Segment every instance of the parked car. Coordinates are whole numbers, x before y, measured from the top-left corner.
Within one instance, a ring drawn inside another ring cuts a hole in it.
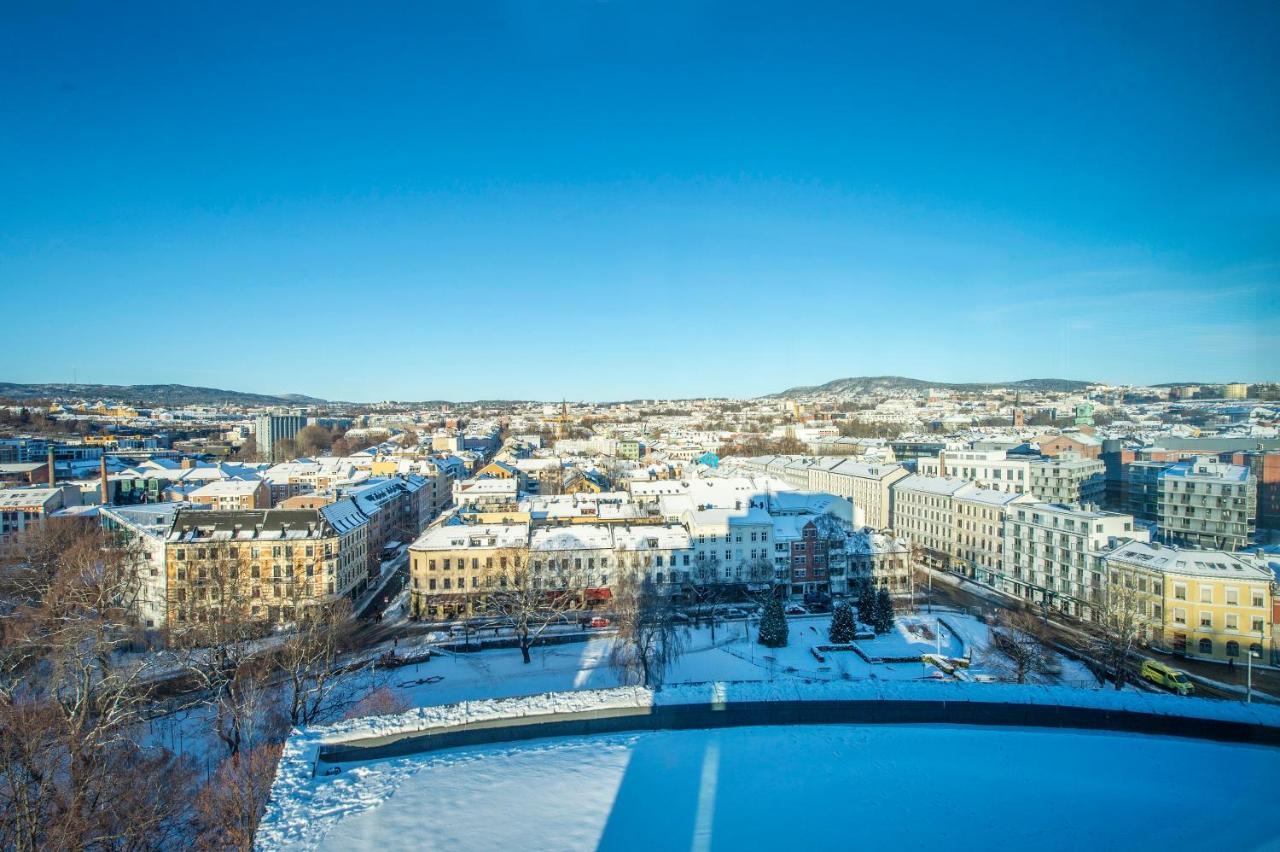
[[[1194,691],[1194,686],[1185,673],[1157,661],[1151,660],[1145,660],[1142,666],[1140,674],[1142,678],[1163,687],[1167,688],[1180,695],[1191,695]]]
[[[599,617],[594,617],[590,620],[589,627],[592,628],[602,628],[607,627],[611,624],[609,618]]]
[[[784,610],[785,614],[798,616],[799,615],[804,615],[809,614],[809,610],[798,604],[791,604],[786,606]]]

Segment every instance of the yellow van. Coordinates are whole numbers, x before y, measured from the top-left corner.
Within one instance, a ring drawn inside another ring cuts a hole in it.
[[[1170,667],[1158,661],[1145,660],[1141,669],[1141,677],[1151,682],[1169,689],[1181,695],[1191,695],[1194,691],[1194,686],[1184,672]]]

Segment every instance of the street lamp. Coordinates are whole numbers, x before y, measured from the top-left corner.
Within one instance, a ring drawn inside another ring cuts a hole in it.
[[[1246,703],[1251,703],[1252,691],[1252,660],[1254,656],[1252,642],[1247,650],[1247,680]],[[1260,630],[1260,640],[1265,639],[1265,630]],[[1260,657],[1263,645],[1262,640],[1258,645]]]

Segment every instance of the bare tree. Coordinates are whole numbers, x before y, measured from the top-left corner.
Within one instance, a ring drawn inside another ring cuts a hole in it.
[[[334,440],[332,432],[328,429],[317,424],[311,424],[301,429],[293,439],[298,453],[305,456],[315,456],[330,449]]]
[[[248,852],[253,848],[254,835],[267,801],[282,748],[282,744],[263,744],[251,750],[233,755],[222,761],[210,782],[203,787],[195,801],[196,821],[199,828],[195,844],[197,850],[242,850]]]
[[[1003,679],[1020,684],[1027,682],[1028,678],[1035,675],[1054,677],[1060,675],[1061,669],[1055,654],[1048,648],[1042,622],[1034,615],[1025,611],[1017,611],[1009,615],[1002,616],[989,627],[989,644],[981,656],[981,662]]]
[[[1128,680],[1128,662],[1145,629],[1144,611],[1145,607],[1145,595],[1136,588],[1132,574],[1113,572],[1097,611],[1097,629],[1088,644],[1091,654],[1103,671],[1094,673],[1102,683],[1107,672],[1112,673],[1115,689],[1120,691]]]
[[[513,550],[500,555],[495,561],[498,567],[484,578],[484,587],[478,605],[479,611],[514,631],[525,664],[531,663],[531,647],[552,624],[562,623],[566,614],[581,608],[585,585],[579,574],[568,567],[569,559],[549,559],[546,567],[535,567],[517,551]]]
[[[712,555],[708,558],[697,560],[688,580],[683,589],[690,602],[690,614],[693,620],[693,627],[699,628],[704,619],[709,620],[711,628],[711,638],[714,643],[715,619],[714,615],[715,609],[725,596],[725,585],[720,582],[719,571],[720,562],[718,556]]]
[[[157,673],[155,654],[133,660],[124,653],[136,626],[130,613],[137,594],[137,556],[90,521],[51,522],[25,535],[12,558],[0,567],[0,612],[4,619],[0,641],[0,847],[20,849],[111,847],[136,849],[161,844],[176,831],[188,806],[189,766],[166,750],[139,745],[138,733]]]
[[[351,646],[354,628],[349,601],[345,597],[304,603],[295,610],[297,617],[295,628],[271,655],[272,663],[283,673],[286,705],[289,720],[292,725],[306,725],[335,714],[358,700],[369,689],[354,678],[345,678],[339,659]]]
[[[611,664],[624,681],[638,683],[646,687],[659,688],[666,673],[685,648],[685,630],[675,620],[675,609],[670,599],[650,579],[629,573],[622,575],[615,588],[615,612],[617,629],[610,655]]]

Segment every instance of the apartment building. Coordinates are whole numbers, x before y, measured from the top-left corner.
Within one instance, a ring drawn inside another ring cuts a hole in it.
[[[285,440],[292,441],[307,424],[307,418],[302,415],[276,414],[262,414],[255,417],[255,440],[258,453],[267,461],[282,461],[280,443]]]
[[[67,506],[79,505],[79,490],[74,488],[50,487],[21,487],[0,489],[0,554],[11,552],[24,532],[45,523],[51,514]]]
[[[187,498],[190,502],[209,506],[209,508],[220,511],[233,511],[263,509],[269,508],[272,504],[270,487],[265,480],[251,480],[223,479],[209,482],[188,493]]]
[[[849,499],[862,513],[862,523],[876,529],[889,528],[892,508],[893,484],[910,475],[902,465],[891,463],[878,464],[860,462],[845,458],[823,457],[807,468],[805,485],[809,490],[830,493]]]
[[[338,535],[318,510],[258,510],[233,512],[185,509],[178,511],[166,540],[166,625],[175,631],[220,618],[227,607],[244,607],[249,618],[276,623],[294,621],[300,608],[338,593],[337,558],[341,546]]]
[[[1063,451],[1055,456],[1034,460],[1029,469],[1030,493],[1038,500],[1046,502],[1082,505],[1098,507],[1103,503],[1105,496],[1105,465],[1100,459],[1083,456],[1073,451]]]
[[[818,516],[808,515],[791,515],[775,518],[773,523],[775,577],[781,579],[785,576],[785,595],[803,595],[807,597],[823,597],[831,594],[831,558],[833,549],[838,549],[842,556],[844,552],[844,536],[841,530],[838,543],[833,543],[832,536],[825,534],[819,525]],[[840,564],[839,573],[844,576],[844,564]]]
[[[1280,530],[1280,451],[1249,451],[1224,454],[1223,460],[1235,465],[1246,467],[1255,479],[1257,486],[1257,501],[1256,524],[1258,528],[1270,530]]]
[[[656,584],[659,588],[682,589],[695,580],[694,573],[692,540],[688,531],[678,523],[640,526],[611,526],[617,567]],[[599,586],[607,587],[612,578],[604,565],[602,567]]]
[[[490,512],[516,509],[519,498],[518,482],[514,479],[485,478],[458,481],[453,484],[453,501],[462,510],[471,511]]]
[[[922,548],[922,561],[935,567],[950,568],[956,529],[954,511],[954,499],[957,492],[972,486],[970,482],[961,478],[915,474],[902,479],[894,484],[892,526],[894,534],[907,540],[913,546]]]
[[[736,582],[740,575],[743,582],[753,582],[763,563],[773,562],[773,519],[767,509],[767,496],[751,479],[721,479],[691,480],[682,493],[660,497],[659,511],[665,522],[682,524],[690,533],[695,567],[726,582]],[[790,572],[778,569],[776,582],[789,582]]]
[[[1102,461],[1065,450],[1054,457],[1012,454],[1004,450],[947,450],[932,458],[920,458],[917,463],[917,470],[921,475],[959,477],[981,487],[1019,494],[1030,494],[1040,501],[1101,504],[1104,495],[1105,483],[1105,466]]]
[[[911,571],[910,550],[907,541],[868,528],[848,534],[844,548],[847,564],[844,588],[832,590],[848,594],[853,593],[859,580],[868,579],[878,587],[884,587],[894,594],[905,593],[911,588]]]
[[[279,463],[268,468],[262,475],[270,487],[272,505],[278,504],[289,498],[304,494],[323,493],[345,484],[349,484],[367,476],[367,472],[359,471],[354,463],[344,458],[322,458],[311,460],[295,460]]]
[[[1019,494],[1030,492],[1030,472],[1033,456],[1010,456],[1003,450],[943,450],[934,457],[922,457],[917,460],[917,473],[922,476],[959,478],[982,487]]]
[[[166,543],[178,511],[200,509],[183,501],[125,506],[102,506],[99,510],[99,519],[105,529],[121,537],[127,554],[133,559],[137,580],[137,596],[134,604],[139,624],[148,629],[158,629],[167,626],[168,600],[168,572],[166,562]]]
[[[472,525],[442,525],[426,530],[410,547],[411,613],[418,618],[445,619],[471,613],[482,586],[490,578],[521,567],[528,558],[529,524],[476,524]]]
[[[979,571],[977,579],[1008,594],[1087,620],[1095,619],[1108,580],[1100,557],[1117,543],[1130,540],[1144,542],[1149,538],[1147,531],[1137,526],[1130,515],[1092,510],[1064,504],[1035,502],[1013,506],[1004,524],[1004,559]]]
[[[321,507],[319,511],[326,522],[338,537],[338,546],[332,569],[335,583],[333,593],[354,598],[365,591],[369,583],[370,541],[370,519],[360,509],[355,500],[345,498]]]
[[[1162,540],[1215,549],[1237,550],[1247,546],[1256,526],[1257,502],[1257,483],[1247,467],[1223,463],[1209,457],[1200,456],[1170,464],[1158,473],[1158,514],[1156,519]]]
[[[1149,628],[1147,642],[1188,657],[1245,663],[1245,654],[1253,652],[1256,662],[1276,664],[1278,656],[1274,640],[1273,574],[1226,551],[1185,549],[1154,543],[1129,542],[1115,549],[1104,557],[1110,584],[1125,584],[1141,590],[1140,598],[1145,604],[1142,614]]]
[[[1020,494],[969,486],[953,492],[952,513],[954,526],[951,569],[971,578],[977,578],[980,572],[1002,564],[1005,557],[1005,526],[1010,513],[1018,507],[1035,502],[1030,495]]]

